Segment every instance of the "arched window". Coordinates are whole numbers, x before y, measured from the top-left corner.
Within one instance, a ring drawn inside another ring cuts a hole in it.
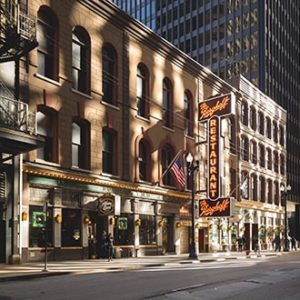
[[[56,163],[58,161],[57,144],[57,112],[52,109],[42,106],[40,106],[36,115],[37,121],[37,133],[45,139],[45,143],[43,147],[37,149],[37,157],[43,160]]]
[[[251,140],[250,145],[250,159],[253,164],[257,164],[257,142],[253,140]]]
[[[138,115],[145,118],[149,118],[149,73],[147,69],[143,64],[139,64],[137,70],[137,111]]]
[[[241,104],[241,116],[242,124],[245,124],[243,125],[248,126],[248,106],[247,102],[243,101]]]
[[[271,122],[271,119],[268,117],[266,117],[266,130],[267,136],[270,140],[272,136]]]
[[[258,197],[257,192],[258,194],[257,181],[257,175],[255,174],[251,174],[251,197],[253,201],[257,201]]]
[[[276,122],[274,120],[273,123],[273,138],[275,143],[278,143],[278,126]]]
[[[265,149],[267,150],[267,168],[270,170],[272,170],[273,159],[272,158],[272,150],[269,148]]]
[[[193,100],[190,92],[188,91],[187,90],[184,94],[184,126],[185,134],[189,136],[193,136],[194,119],[193,116],[194,116],[193,111]]]
[[[267,182],[267,202],[270,204],[274,203],[273,202],[273,183],[271,179],[268,179]]]
[[[150,156],[149,147],[148,143],[144,140],[141,140],[139,144],[138,162],[139,174],[139,180],[146,181],[150,181]]]
[[[90,39],[86,31],[78,26],[74,28],[72,36],[72,59],[73,81],[73,88],[81,92],[89,94],[90,80]]]
[[[250,125],[251,129],[256,130],[257,126],[257,120],[256,109],[252,106],[251,105],[250,112]]]
[[[280,173],[281,175],[285,175],[285,158],[283,154],[280,154]]]
[[[249,141],[248,137],[244,136],[242,136],[241,139],[241,155],[243,160],[248,161],[249,159]]]
[[[266,199],[266,183],[265,178],[261,176],[259,179],[260,183],[260,202],[265,203]]]
[[[284,127],[280,125],[279,128],[279,141],[280,145],[284,146],[285,144],[285,134]]]
[[[265,133],[265,121],[264,114],[261,112],[259,112],[258,115],[259,132],[262,135],[266,134]]]
[[[104,173],[110,174],[117,175],[117,163],[116,165],[117,157],[117,134],[114,130],[107,128],[103,128],[102,135],[103,133],[102,158],[102,169]]]
[[[274,164],[273,162],[274,166],[274,170],[277,174],[279,171],[279,155],[277,151],[275,151],[273,152],[273,156]]]
[[[162,174],[166,170],[171,163],[174,157],[174,151],[171,146],[167,145],[162,149],[161,154],[161,158]],[[175,186],[175,182],[173,179],[173,177],[170,171],[168,171],[164,176],[162,179],[163,186],[164,185],[171,186]]]
[[[89,169],[90,167],[90,128],[89,123],[83,120],[77,120],[72,122],[72,165],[83,169]]]
[[[173,126],[173,100],[172,87],[171,83],[169,79],[165,78],[163,81],[163,118],[164,126],[172,128]]]
[[[117,76],[117,57],[115,49],[110,45],[108,44],[103,47],[102,52],[102,83],[103,95],[102,99],[103,101],[113,105],[116,105],[117,100],[117,81],[118,83]]]
[[[259,164],[261,167],[265,167],[265,149],[264,145],[260,144],[259,145]]]
[[[280,201],[279,196],[279,184],[276,180],[274,183],[274,201],[275,205],[279,205],[280,202],[279,199]]]
[[[48,8],[43,6],[38,10],[37,29],[37,40],[39,45],[37,50],[38,60],[38,74],[57,81],[58,79],[58,24],[55,14]]]

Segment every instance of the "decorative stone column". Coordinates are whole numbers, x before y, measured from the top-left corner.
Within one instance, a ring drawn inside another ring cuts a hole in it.
[[[53,238],[54,236],[53,244],[54,248],[60,248],[61,246],[61,223],[56,221],[55,217],[59,215],[62,216],[62,207],[61,209],[62,201],[62,189],[60,188],[53,188],[51,191],[51,197],[50,202],[52,203],[53,207]]]
[[[175,248],[175,252],[177,255],[180,254],[180,237],[181,229],[180,218],[179,216],[175,216],[174,219],[174,240]]]

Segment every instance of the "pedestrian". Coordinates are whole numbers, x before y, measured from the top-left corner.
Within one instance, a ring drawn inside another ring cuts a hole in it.
[[[291,240],[292,250],[297,250],[296,244],[296,240],[294,236],[292,236]]]
[[[238,248],[241,253],[243,250],[243,239],[244,238],[240,237],[238,239]]]
[[[279,251],[280,253],[281,249],[281,240],[279,235],[276,235],[273,241],[273,242],[275,245],[275,251]]]
[[[255,252],[256,254],[259,250],[259,244],[258,241],[259,243],[258,238],[255,234],[252,239],[253,249]]]
[[[100,253],[100,257],[102,258],[106,258],[107,256],[106,257],[107,249],[106,251],[107,245],[107,241],[106,243],[107,235],[107,234],[105,230],[103,230],[101,237]]]
[[[107,248],[107,255],[108,261],[112,261],[111,260],[113,256],[113,238],[110,233],[107,236],[106,240]]]

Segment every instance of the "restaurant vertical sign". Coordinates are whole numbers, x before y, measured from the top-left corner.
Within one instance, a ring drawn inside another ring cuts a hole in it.
[[[233,114],[235,110],[235,96],[231,93],[210,99],[199,104],[199,122],[208,122],[208,172],[207,176],[208,180],[208,198],[200,200],[199,211],[199,217],[226,217],[231,215],[231,201],[230,197],[221,197],[221,188],[220,165],[221,160],[220,153],[221,125],[221,118]]]

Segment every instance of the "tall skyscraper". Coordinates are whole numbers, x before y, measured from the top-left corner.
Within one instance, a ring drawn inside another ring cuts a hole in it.
[[[135,18],[139,20],[186,53],[224,79],[228,80],[240,73],[288,111],[287,139],[288,158],[287,162],[288,182],[292,187],[291,199],[300,203],[300,65],[300,2],[296,0],[175,0],[112,0],[115,4]]]

